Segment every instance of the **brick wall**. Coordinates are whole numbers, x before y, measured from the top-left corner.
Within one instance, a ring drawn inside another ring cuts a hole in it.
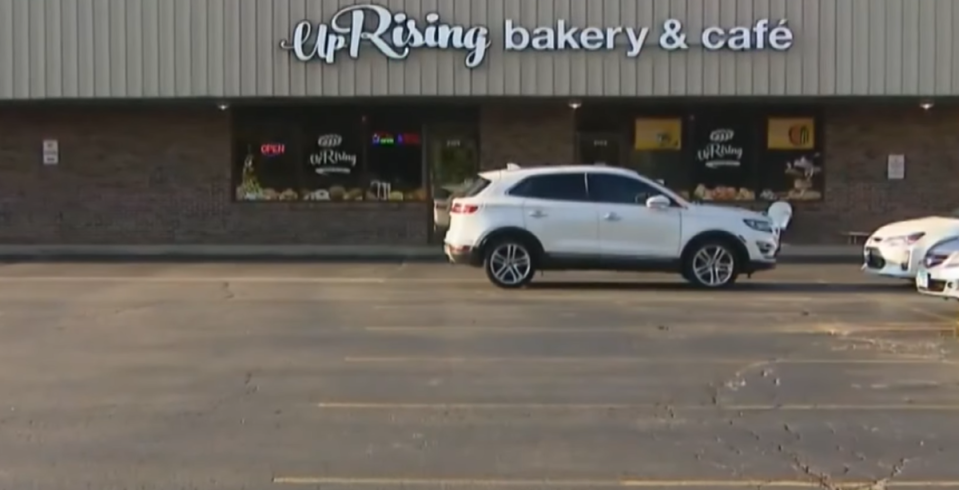
[[[498,104],[491,104],[482,108],[480,119],[481,166],[485,169],[503,168],[506,163],[513,162],[527,166],[536,165],[573,163],[574,153],[574,114],[564,101],[553,102]]]
[[[0,109],[0,244],[165,244],[182,243],[233,244],[423,244],[427,240],[427,204],[321,203],[235,203],[231,201],[229,117],[213,108],[52,108]],[[959,208],[959,181],[951,177],[959,165],[959,110],[938,107],[927,113],[912,105],[895,108],[835,107],[826,112],[826,200],[819,203],[797,203],[794,221],[787,240],[793,243],[835,243],[841,241],[840,231],[869,231],[887,221]],[[481,166],[495,169],[510,161],[528,164],[567,162],[573,158],[573,113],[562,103],[489,105],[480,116]],[[886,156],[890,153],[906,154],[907,176],[905,181],[886,181]],[[60,140],[61,165],[45,168],[41,163],[41,141],[48,137]]]
[[[145,108],[101,109],[63,108],[0,109],[0,243],[19,244],[416,244],[426,243],[428,204],[330,203],[235,203],[231,201],[229,116],[213,108]],[[45,168],[41,163],[41,143],[45,137],[59,139],[61,164]]]
[[[796,203],[794,220],[786,240],[795,243],[834,243],[843,241],[842,231],[870,231],[891,221],[950,211],[959,206],[959,124],[959,109],[939,107],[927,112],[914,104],[899,106],[876,107],[858,106],[836,106],[826,110],[825,151],[825,200],[819,203]],[[904,154],[906,158],[906,179],[892,182],[886,178],[888,154]]]

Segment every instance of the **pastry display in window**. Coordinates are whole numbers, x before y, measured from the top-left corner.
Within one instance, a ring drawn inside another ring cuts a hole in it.
[[[746,188],[739,188],[728,186],[717,186],[711,189],[701,184],[694,190],[694,197],[701,200],[710,201],[751,201],[756,199],[755,192]]]
[[[793,188],[787,192],[785,198],[793,200],[817,200],[822,198],[822,193],[814,189],[813,177],[822,172],[821,167],[815,165],[813,161],[804,156],[791,162],[787,163],[785,174],[793,178]]]
[[[350,188],[344,196],[344,200],[353,201],[359,201],[363,200],[364,194],[363,190],[360,188]]]
[[[320,189],[304,194],[303,199],[311,201],[327,201],[331,200],[330,196],[329,191],[324,189]]]
[[[262,195],[262,200],[278,200],[280,195],[275,189],[269,188],[263,190]]]
[[[760,199],[764,200],[775,201],[781,198],[776,192],[769,189],[764,189],[760,194]]]
[[[329,188],[329,195],[331,200],[336,201],[341,201],[345,199],[346,193],[346,189],[342,186],[333,186]]]

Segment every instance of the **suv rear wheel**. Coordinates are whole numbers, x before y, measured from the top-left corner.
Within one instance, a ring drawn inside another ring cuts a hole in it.
[[[684,259],[682,275],[686,280],[699,287],[716,289],[730,286],[736,282],[741,267],[735,250],[721,240],[709,240],[696,245],[692,251]]]
[[[484,269],[489,280],[498,287],[508,289],[520,288],[530,283],[535,273],[535,267],[533,253],[528,246],[518,240],[512,239],[502,239],[491,244],[486,249],[484,260]]]

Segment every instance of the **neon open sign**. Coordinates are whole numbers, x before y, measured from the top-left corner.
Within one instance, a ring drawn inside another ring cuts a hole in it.
[[[262,155],[268,157],[273,157],[285,154],[285,144],[279,143],[268,143],[261,145],[260,150]]]

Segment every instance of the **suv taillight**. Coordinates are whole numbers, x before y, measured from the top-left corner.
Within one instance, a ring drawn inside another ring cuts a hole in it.
[[[479,208],[479,206],[470,204],[454,203],[450,209],[451,214],[472,214],[476,212]]]

